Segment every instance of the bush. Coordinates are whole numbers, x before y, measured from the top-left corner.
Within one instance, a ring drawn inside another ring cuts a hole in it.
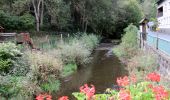
[[[138,31],[137,27],[131,24],[125,29],[124,28],[125,34],[122,38],[122,41],[120,45],[113,49],[114,53],[119,57],[122,57],[129,58],[135,55],[137,52],[138,47],[137,46],[137,35]]]
[[[59,74],[59,71],[62,70],[63,65],[62,61],[58,58],[56,58],[53,56],[47,53],[37,52],[39,51],[35,52],[31,52],[27,51],[28,52],[24,52],[28,55],[28,59],[31,65],[31,73],[32,71],[35,75],[36,76],[42,81],[47,81],[49,76],[52,75],[56,76],[56,78]]]
[[[68,64],[64,66],[62,72],[61,71],[61,76],[65,77],[68,76],[77,70],[77,65],[75,64]]]
[[[68,43],[67,45],[67,43],[60,46],[61,48],[61,52],[60,50],[61,54],[61,57],[63,61],[67,64],[68,63],[74,63],[74,62],[78,64],[79,66],[79,64],[83,64],[87,62],[88,60],[89,55],[90,57],[91,52],[87,49],[84,47],[82,42],[77,40],[73,40],[73,41]]]
[[[66,43],[62,44],[59,46],[61,49],[62,50],[58,51],[62,53],[60,54],[62,59],[63,59],[64,63],[68,64],[69,63],[76,63],[77,65],[81,64],[88,63],[90,59],[90,57],[89,57],[92,51],[97,45],[99,42],[99,37],[95,35],[91,35],[83,34],[82,36],[74,37],[76,38],[71,38],[69,42],[64,42]]]
[[[6,73],[10,71],[9,70],[13,67],[14,63],[19,56],[21,56],[21,52],[20,51],[16,46],[15,44],[11,43],[0,43],[0,71],[1,73],[4,72]]]
[[[129,71],[131,71],[135,72],[132,70],[137,69],[139,71],[144,71],[148,73],[151,72],[155,71],[155,69],[156,69],[158,65],[157,60],[157,56],[151,52],[144,51],[146,52],[142,51],[139,51],[139,53],[130,59],[127,65],[128,65],[129,69]]]
[[[10,60],[0,60],[0,71],[4,72],[8,72],[12,64]]]
[[[88,36],[85,32],[80,38],[80,40],[84,43],[86,48],[90,50],[92,50],[98,45],[99,41],[100,38],[98,38],[100,37],[93,34],[89,34]]]
[[[26,75],[30,70],[30,66],[32,65],[29,64],[28,57],[27,58],[26,54],[24,54],[20,57],[19,57],[16,59],[15,60],[13,63],[13,67],[9,72],[10,75],[17,76],[26,76]]]
[[[30,14],[24,14],[22,17],[21,15],[19,19],[20,19],[21,26],[20,26],[22,30],[27,30],[35,28],[34,27],[35,19],[34,21],[34,16],[33,16]]]
[[[2,76],[4,77],[0,76],[1,83],[0,81],[0,97],[3,97],[10,100],[29,100],[33,99],[32,96],[35,92],[40,91],[40,89],[38,89],[38,88],[35,84],[35,82],[32,82],[29,77],[25,76],[26,77],[19,77],[9,75],[7,76]]]
[[[33,16],[29,14],[25,14],[21,16],[12,16],[8,13],[3,12],[5,11],[0,10],[0,25],[1,25],[7,29],[12,30],[28,30],[33,28],[34,26],[34,22],[35,24],[34,18]]]

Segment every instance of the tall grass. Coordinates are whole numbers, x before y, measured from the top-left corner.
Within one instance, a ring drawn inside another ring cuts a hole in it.
[[[53,51],[53,55],[60,56],[65,64],[71,63],[75,63],[79,65],[80,64],[84,64],[89,62],[91,58],[90,57],[91,54],[93,49],[96,47],[99,42],[99,37],[96,35],[90,34],[92,35],[83,34],[83,35],[75,37],[70,37],[69,41],[64,41],[60,44],[58,45],[58,49]]]
[[[47,53],[43,53],[38,51],[36,52],[31,52],[27,51],[26,53],[27,53],[29,60],[31,64],[31,66],[30,66],[33,73],[39,77],[39,79],[40,77],[42,81],[47,81],[49,77],[49,76],[53,75],[57,76],[58,75],[60,70],[62,70],[63,64],[60,58],[57,58],[52,55],[51,55]]]

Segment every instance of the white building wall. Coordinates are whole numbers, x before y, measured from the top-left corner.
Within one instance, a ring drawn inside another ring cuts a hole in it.
[[[160,28],[170,28],[170,0],[165,0],[165,1],[161,3],[158,7],[158,8],[163,7],[163,16],[162,17],[158,17],[159,27]]]

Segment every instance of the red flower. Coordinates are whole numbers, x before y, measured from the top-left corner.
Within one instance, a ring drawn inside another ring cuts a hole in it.
[[[168,98],[168,92],[161,86],[155,86],[157,87],[153,87],[153,89],[152,89],[155,95],[156,100],[160,100]]]
[[[152,73],[151,73],[147,75],[147,79],[155,82],[159,82],[160,80],[160,75],[154,72]]]
[[[131,100],[130,92],[129,91],[121,90],[119,93],[119,99],[122,100]]]
[[[127,76],[126,76],[122,78],[120,77],[121,78],[117,78],[117,84],[120,86],[125,86],[129,85],[129,80]]]
[[[69,100],[68,97],[69,96],[63,96],[58,99],[59,100]]]
[[[85,85],[80,87],[80,92],[85,93],[88,100],[90,100],[93,96],[95,93],[95,89],[94,85],[91,85],[91,87],[87,87],[89,86],[86,84]]]
[[[151,84],[149,84],[148,87],[152,89],[153,89],[153,85]]]
[[[47,94],[39,94],[36,98],[36,100],[52,100],[52,96]]]

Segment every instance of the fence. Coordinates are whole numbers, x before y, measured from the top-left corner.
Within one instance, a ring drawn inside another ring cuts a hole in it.
[[[156,49],[161,51],[166,54],[170,56],[170,40],[167,40],[159,37],[159,36],[147,34],[147,41],[146,41],[148,45],[149,45]]]

